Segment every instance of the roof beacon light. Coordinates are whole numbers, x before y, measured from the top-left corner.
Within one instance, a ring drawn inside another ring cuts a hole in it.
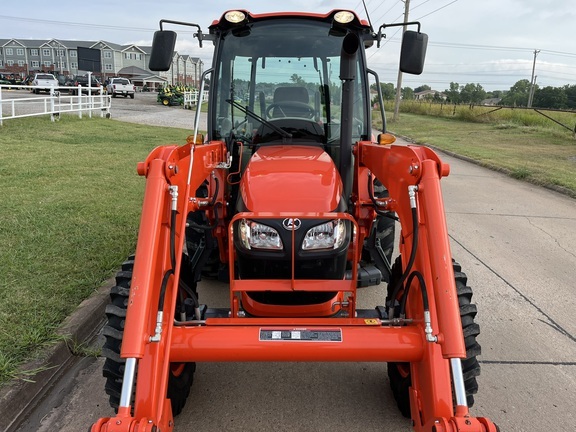
[[[230,11],[225,14],[225,19],[229,22],[233,24],[237,24],[245,20],[246,16],[243,12],[239,11]]]
[[[354,20],[354,15],[352,12],[346,11],[338,11],[334,16],[334,20],[339,23],[342,24],[346,24]]]

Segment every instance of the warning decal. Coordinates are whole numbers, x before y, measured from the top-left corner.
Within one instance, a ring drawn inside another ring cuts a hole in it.
[[[316,329],[312,330],[304,329],[264,329],[260,329],[259,337],[260,341],[294,341],[317,342],[342,342],[342,333],[341,329]]]

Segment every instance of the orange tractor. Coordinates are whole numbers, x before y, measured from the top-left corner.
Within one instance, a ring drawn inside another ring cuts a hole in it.
[[[488,419],[469,415],[479,375],[476,310],[465,275],[451,257],[439,179],[449,174],[449,166],[427,147],[395,145],[391,134],[373,135],[369,77],[380,87],[378,77],[366,64],[365,49],[380,44],[386,24],[375,30],[351,11],[336,10],[326,14],[298,13],[254,14],[241,10],[227,12],[203,33],[199,25],[163,20],[154,38],[150,67],[153,71],[169,69],[177,33],[163,29],[164,23],[194,26],[200,45],[207,40],[215,44],[213,67],[203,73],[202,82],[210,81],[207,137],[195,130],[185,144],[157,147],[136,170],[147,179],[136,254],[120,270],[107,311],[104,375],[115,417],[98,419],[91,432],[165,432],[174,430],[174,418],[184,407],[198,362],[247,361],[386,362],[391,387],[401,413],[412,418],[415,431],[453,432],[458,431],[493,432],[499,429]],[[411,22],[419,30],[404,32],[400,62],[403,72],[421,74],[428,37]],[[197,286],[203,276],[228,280],[230,305],[225,309],[210,308],[199,300]],[[387,283],[387,293],[373,309],[357,309],[358,287]],[[395,241],[395,227],[400,226],[399,241]],[[395,242],[399,251],[391,264]]]

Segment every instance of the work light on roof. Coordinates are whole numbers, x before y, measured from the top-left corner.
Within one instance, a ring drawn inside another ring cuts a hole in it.
[[[239,23],[245,20],[246,16],[243,12],[239,11],[230,11],[225,14],[225,19],[229,22],[235,24]]]
[[[339,23],[342,24],[346,24],[354,20],[354,15],[352,12],[346,11],[338,11],[334,16],[334,20]]]

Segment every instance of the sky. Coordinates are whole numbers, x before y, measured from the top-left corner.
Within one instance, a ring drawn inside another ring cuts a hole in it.
[[[531,80],[535,51],[537,51],[535,68],[536,82],[540,87],[553,86],[576,85],[576,45],[570,31],[576,24],[576,10],[573,0],[410,0],[409,19],[421,21],[421,31],[428,34],[429,42],[424,73],[418,76],[404,74],[402,86],[414,88],[425,84],[438,91],[448,89],[451,82],[480,84],[486,90],[507,90],[521,79]],[[0,10],[0,39],[34,39],[103,40],[120,44],[150,45],[160,19],[169,19],[199,24],[205,33],[212,21],[219,18],[225,10],[241,8],[256,13],[284,11],[327,12],[333,9],[353,9],[363,18],[368,17],[360,0],[284,0],[280,2],[253,0],[236,1],[224,0],[204,1],[192,0],[101,0],[97,1],[59,0],[53,3],[42,0],[28,0],[24,9],[21,3],[4,1]],[[369,67],[379,73],[380,81],[396,83],[401,35],[398,27],[385,30],[386,37],[379,50],[374,46],[367,51]],[[404,21],[404,0],[365,0],[371,22],[376,30],[382,24]],[[179,53],[201,58],[207,66],[211,63],[212,44],[205,44],[201,49],[189,30],[184,31],[174,28],[180,34],[176,47]]]

